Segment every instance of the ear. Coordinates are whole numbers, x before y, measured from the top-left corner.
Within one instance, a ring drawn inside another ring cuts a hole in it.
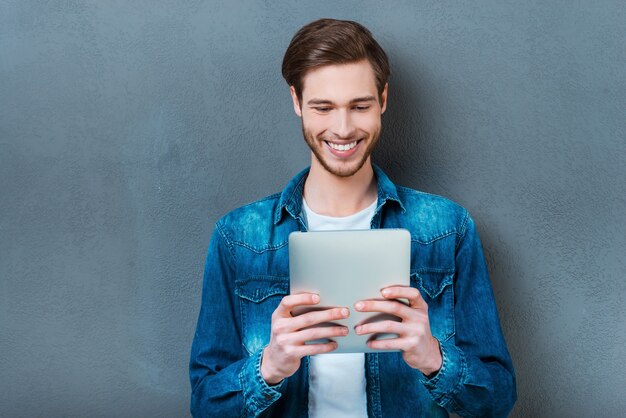
[[[388,85],[388,83],[386,83],[384,87],[383,91],[381,94],[381,114],[383,114],[385,112],[387,103]]]
[[[298,98],[295,90],[294,86],[290,86],[290,93],[292,98],[294,110],[296,114],[300,117],[302,117],[302,113]]]

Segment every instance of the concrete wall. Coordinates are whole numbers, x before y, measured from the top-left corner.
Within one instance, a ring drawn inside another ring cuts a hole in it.
[[[310,160],[279,69],[283,53],[293,33],[304,23],[323,16],[358,20],[370,28],[390,55],[393,73],[382,141],[376,159],[398,183],[449,197],[471,210],[484,243],[502,321],[518,375],[519,399],[512,417],[626,416],[626,279],[626,198],[625,71],[626,8],[622,1],[479,1],[315,2],[293,6],[292,2],[109,1],[63,1],[5,0],[0,3],[0,416],[93,417],[188,416],[188,354],[199,307],[202,267],[213,223],[228,209],[276,191]]]

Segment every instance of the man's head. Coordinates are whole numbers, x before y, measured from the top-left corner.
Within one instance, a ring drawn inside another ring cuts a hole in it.
[[[367,161],[377,142],[381,127],[381,114],[385,111],[387,95],[387,81],[389,74],[389,66],[386,55],[367,29],[356,22],[327,19],[321,19],[305,26],[296,33],[285,54],[282,69],[283,75],[290,86],[295,112],[301,117],[304,136],[316,159],[326,170],[338,176],[347,177],[356,173]]]
[[[384,51],[373,37],[369,30],[357,22],[331,19],[319,19],[304,26],[293,36],[284,56],[282,66],[282,74],[289,85],[294,87],[297,97],[302,101],[303,78],[310,70],[324,66],[351,63],[363,60],[369,61],[375,75],[379,99],[387,82],[390,72],[388,60]]]

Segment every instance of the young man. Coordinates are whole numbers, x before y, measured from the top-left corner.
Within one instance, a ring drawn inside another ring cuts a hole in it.
[[[389,66],[384,52],[367,29],[355,22],[324,19],[306,25],[293,37],[283,60],[283,75],[290,87],[294,110],[301,119],[304,137],[312,152],[311,166],[293,178],[282,192],[232,211],[217,222],[210,244],[204,274],[202,304],[191,353],[190,372],[192,388],[191,410],[194,416],[364,417],[447,416],[449,411],[464,416],[507,416],[516,399],[514,370],[501,330],[488,274],[475,226],[466,210],[447,199],[394,185],[369,159],[381,132],[381,116],[387,105]],[[314,294],[289,295],[288,234],[293,231],[406,227],[411,233],[411,286],[381,289],[380,300],[359,301],[353,306],[314,311],[293,318],[291,311],[298,306],[315,305],[320,299]],[[373,348],[399,351],[364,354],[333,354],[335,343],[303,344],[319,338],[338,339],[350,332],[365,335],[392,331],[399,337],[367,343]],[[348,317],[351,311],[384,312],[401,317],[401,322],[383,321],[348,330],[344,327],[318,327],[314,325]],[[396,301],[399,297],[410,300],[408,306]]]

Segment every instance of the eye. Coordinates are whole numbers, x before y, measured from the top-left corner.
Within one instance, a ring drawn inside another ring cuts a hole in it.
[[[332,109],[329,107],[314,107],[315,110],[319,112],[325,113],[330,111]]]
[[[371,107],[369,106],[355,106],[355,109],[359,111],[366,111]]]

